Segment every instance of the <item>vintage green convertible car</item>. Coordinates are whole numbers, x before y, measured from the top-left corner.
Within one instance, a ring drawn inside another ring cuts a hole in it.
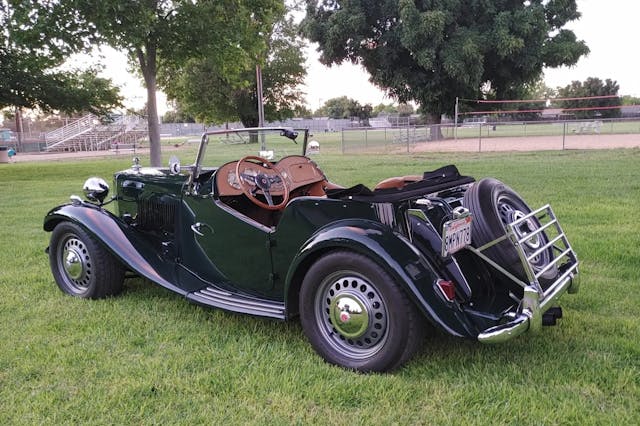
[[[141,167],[136,159],[132,168],[114,173],[115,194],[105,202],[110,187],[101,178],[89,178],[83,186],[87,202],[73,195],[70,203],[53,208],[44,219],[44,230],[52,232],[48,252],[53,275],[61,291],[82,298],[102,298],[120,293],[127,270],[183,296],[190,302],[231,311],[284,320],[299,317],[305,333],[315,350],[328,362],[359,371],[386,371],[400,366],[413,355],[428,328],[488,343],[502,342],[553,323],[563,314],[556,302],[561,295],[578,291],[578,260],[549,205],[533,210],[511,189],[493,178],[478,180],[460,175],[455,166],[447,166],[415,176],[393,177],[382,181],[371,190],[362,185],[346,188],[332,183],[309,156],[293,154],[295,148],[308,155],[319,148],[306,131],[282,128],[209,131],[203,135],[194,163],[182,168],[174,157],[168,168]],[[256,152],[260,148],[259,156],[245,156],[247,149]],[[104,207],[112,201],[113,212]]]

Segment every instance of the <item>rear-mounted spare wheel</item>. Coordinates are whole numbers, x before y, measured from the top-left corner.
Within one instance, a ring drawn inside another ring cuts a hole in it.
[[[496,179],[486,178],[477,182],[465,193],[463,204],[470,210],[474,217],[472,224],[472,244],[478,248],[505,235],[508,224],[524,217],[532,211],[523,199],[512,189]],[[508,240],[504,240],[499,243],[485,250],[484,254],[521,280],[529,282],[517,251],[513,244]],[[522,245],[524,252],[529,257],[549,242],[547,235],[543,232],[537,234],[526,240]],[[533,216],[513,229],[519,241],[541,227],[540,222]],[[537,273],[546,267],[553,259],[552,248],[547,248],[530,260],[533,270]],[[558,273],[555,264],[539,276],[539,281],[542,286],[554,280]]]

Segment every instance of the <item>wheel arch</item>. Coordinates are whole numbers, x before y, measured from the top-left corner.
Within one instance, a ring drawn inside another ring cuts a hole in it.
[[[111,213],[97,206],[86,203],[79,204],[66,204],[57,207],[48,212],[44,219],[43,229],[50,233],[59,223],[67,221],[72,222],[80,226],[127,268],[152,281],[164,287],[181,294],[186,293],[174,284],[172,268],[157,255],[157,251],[152,248],[142,238],[138,238],[132,230],[126,229],[126,225]]]
[[[342,221],[316,232],[299,250],[288,271],[285,286],[285,298],[289,315],[298,315],[298,300],[301,285],[307,271],[311,265],[321,257],[333,251],[348,250],[364,255],[377,263],[399,284],[422,313],[430,322],[447,333],[456,336],[473,336],[475,332],[462,313],[457,311],[449,302],[445,302],[435,289],[434,284],[438,277],[437,273],[426,260],[409,241],[393,232],[390,228],[377,222],[357,220],[359,221]]]

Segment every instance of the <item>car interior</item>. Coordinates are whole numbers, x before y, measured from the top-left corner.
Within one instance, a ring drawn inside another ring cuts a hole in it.
[[[291,199],[302,196],[326,196],[326,190],[337,186],[328,182],[324,174],[313,161],[303,155],[290,155],[274,163],[259,157],[246,157],[240,160],[229,162],[223,165],[216,170],[214,178],[214,195],[223,203],[240,213],[268,227],[276,226],[286,205]]]

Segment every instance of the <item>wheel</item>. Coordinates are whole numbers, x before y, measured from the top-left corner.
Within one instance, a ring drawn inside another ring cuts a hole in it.
[[[54,229],[51,236],[49,251],[50,266],[56,283],[62,291],[73,296],[84,298],[97,299],[117,294],[122,290],[124,275],[124,268],[113,256],[90,235],[77,224],[69,222],[61,222]]]
[[[236,176],[243,192],[255,205],[268,210],[280,210],[284,208],[289,200],[289,188],[285,179],[280,171],[270,162],[266,159],[255,156],[245,156],[236,163]],[[272,185],[276,186],[276,192],[281,193],[282,199],[278,204],[274,203],[272,195]],[[267,202],[260,201],[256,196],[256,191],[261,191]]]
[[[475,246],[479,247],[505,235],[506,225],[524,217],[532,211],[522,198],[513,190],[496,179],[486,178],[477,182],[465,193],[463,203],[475,217],[472,223],[472,241]],[[484,251],[487,256],[513,274],[526,282],[528,280],[517,251],[510,241],[505,240]],[[533,254],[549,242],[546,234],[542,232],[524,241],[522,246],[527,257]],[[517,238],[522,239],[541,227],[538,220],[534,217],[525,221],[514,229]],[[531,260],[534,272],[539,272],[553,260],[552,247],[544,250]],[[541,284],[554,280],[558,272],[555,264],[538,277]]]
[[[302,283],[299,305],[303,329],[312,346],[329,363],[360,371],[388,371],[401,365],[412,356],[422,340],[422,317],[405,293],[379,265],[363,255],[347,251],[336,251],[323,256],[310,267]]]

